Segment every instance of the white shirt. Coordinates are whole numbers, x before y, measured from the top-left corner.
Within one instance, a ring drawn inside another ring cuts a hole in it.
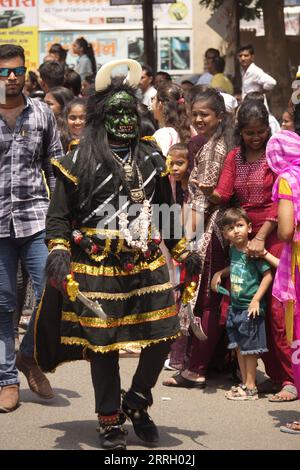
[[[146,105],[150,110],[151,108],[152,103],[152,99],[157,93],[157,89],[152,86],[150,86],[142,96],[142,103]]]
[[[179,134],[177,132],[174,128],[170,127],[165,127],[158,129],[153,135],[153,136],[161,149],[164,156],[167,157],[168,153],[170,147],[175,144],[180,142]]]
[[[269,124],[271,131],[272,136],[274,134],[280,130],[280,125],[277,119],[271,114],[269,114]]]
[[[263,93],[266,91],[272,90],[277,83],[275,79],[266,73],[260,68],[253,63],[251,63],[249,67],[245,71],[241,70],[242,80],[242,98],[244,98],[246,94],[256,91]]]
[[[238,103],[235,97],[229,94],[222,92],[219,93],[223,96],[223,98],[225,103],[225,107],[227,112],[231,113],[235,112],[236,108],[238,107]]]

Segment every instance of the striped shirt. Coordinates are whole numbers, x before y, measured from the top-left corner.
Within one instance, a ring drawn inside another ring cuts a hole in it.
[[[11,237],[11,227],[13,227],[16,238],[31,236],[45,228],[45,219],[49,203],[48,186],[53,192],[55,184],[55,180],[50,158],[60,159],[64,156],[62,147],[59,137],[55,118],[50,108],[44,103],[38,100],[24,97],[26,102],[25,107],[17,119],[15,129],[11,130],[0,112],[0,238]]]

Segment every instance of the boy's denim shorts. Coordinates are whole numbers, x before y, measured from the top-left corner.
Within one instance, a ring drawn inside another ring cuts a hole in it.
[[[254,316],[248,317],[248,310],[240,310],[229,307],[226,327],[229,340],[228,349],[234,349],[239,348],[242,355],[252,354],[259,355],[268,351],[266,341],[265,322],[264,317],[260,315],[253,318]]]

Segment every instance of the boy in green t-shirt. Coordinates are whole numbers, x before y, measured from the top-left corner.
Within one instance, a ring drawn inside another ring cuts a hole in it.
[[[217,291],[222,279],[230,275],[231,287],[231,305],[229,309],[226,327],[229,340],[228,349],[237,349],[237,355],[243,383],[239,387],[234,387],[226,394],[226,398],[233,400],[254,400],[259,398],[256,386],[256,374],[257,360],[261,354],[267,351],[264,316],[265,312],[265,303],[263,297],[272,283],[271,265],[263,259],[257,259],[249,258],[247,254],[248,236],[252,229],[250,220],[246,212],[240,208],[232,208],[225,211],[222,220],[223,237],[230,242],[230,266],[214,274],[211,285],[213,291]]]

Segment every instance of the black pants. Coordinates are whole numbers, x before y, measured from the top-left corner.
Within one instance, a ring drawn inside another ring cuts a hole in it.
[[[120,409],[121,403],[121,387],[119,369],[119,351],[113,351],[105,354],[91,352],[90,356],[92,380],[95,394],[95,412],[102,415],[111,415],[115,413]],[[155,385],[170,350],[172,341],[168,340],[153,344],[141,350],[137,369],[132,380],[131,390],[135,392],[140,393],[145,397],[148,405],[152,405],[152,397],[151,390]]]

